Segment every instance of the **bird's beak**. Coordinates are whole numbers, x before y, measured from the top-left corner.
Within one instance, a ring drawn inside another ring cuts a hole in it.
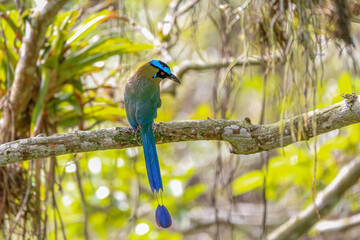
[[[178,78],[173,74],[171,74],[168,78],[174,81],[175,82],[176,82],[180,84],[180,82]]]

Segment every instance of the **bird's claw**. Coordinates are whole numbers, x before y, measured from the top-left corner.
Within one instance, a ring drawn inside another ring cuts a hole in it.
[[[136,134],[138,130],[138,126],[131,126],[132,129],[135,134]]]
[[[139,133],[139,129],[143,128],[142,127],[141,125],[137,126],[132,126],[133,132],[134,130],[135,138],[136,140],[139,145],[143,144],[142,143],[141,135],[139,134],[137,133]]]

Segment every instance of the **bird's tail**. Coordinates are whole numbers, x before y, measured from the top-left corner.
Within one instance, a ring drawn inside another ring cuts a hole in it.
[[[158,197],[158,192],[161,196],[163,189],[162,181],[161,177],[159,163],[156,148],[155,141],[153,132],[152,123],[143,125],[140,129],[143,148],[144,153],[148,179],[152,192]],[[166,228],[170,227],[172,223],[171,217],[166,207],[162,203],[162,198],[161,200],[161,204],[158,205],[155,216],[157,224],[161,227]]]
[[[158,192],[163,189],[162,181],[160,173],[159,161],[158,160],[155,142],[152,126],[152,123],[149,124],[143,125],[140,130],[145,159],[148,178],[151,189],[154,194],[154,191]]]

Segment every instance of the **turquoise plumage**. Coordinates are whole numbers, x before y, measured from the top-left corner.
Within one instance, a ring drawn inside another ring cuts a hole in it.
[[[163,192],[163,187],[153,131],[153,121],[157,113],[157,108],[161,107],[160,91],[159,84],[163,79],[168,78],[176,82],[180,83],[180,82],[175,75],[171,73],[169,66],[163,62],[158,60],[153,60],[141,66],[129,80],[126,86],[124,99],[125,101],[125,108],[128,120],[135,133],[139,130],[141,135],[142,142],[148,178],[149,183],[152,191],[158,197]],[[170,215],[167,209],[162,203],[158,205],[155,216],[157,224],[161,227],[166,228],[170,227],[172,223]]]

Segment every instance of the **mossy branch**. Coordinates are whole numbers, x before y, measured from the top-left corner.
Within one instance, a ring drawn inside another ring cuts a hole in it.
[[[342,102],[338,103],[288,119],[273,124],[263,125],[254,125],[247,119],[240,121],[218,120],[193,120],[154,124],[155,139],[158,144],[165,143],[186,141],[215,140],[226,141],[230,143],[232,153],[241,154],[250,154],[286,146],[295,142],[307,140],[313,137],[313,120],[315,115],[317,129],[316,132],[318,135],[356,123],[360,123],[360,104],[357,95],[351,94],[347,94]],[[89,131],[76,131],[71,133],[59,134],[47,137],[37,137],[13,141],[0,145],[0,164],[1,166],[22,161],[66,154],[84,152],[112,149],[119,149],[139,146],[140,140],[129,127],[118,127],[114,128]]]

